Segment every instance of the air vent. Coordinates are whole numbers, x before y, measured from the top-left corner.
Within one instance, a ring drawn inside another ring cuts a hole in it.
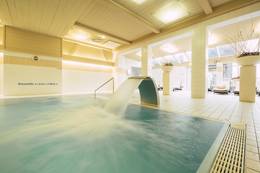
[[[246,136],[245,132],[245,128],[233,127],[229,127],[226,133],[222,142],[219,150],[210,172],[213,173],[242,173],[244,172],[245,152]]]
[[[111,40],[107,41],[104,45],[105,46],[112,49],[116,48],[122,44],[116,43],[118,42],[110,41]]]

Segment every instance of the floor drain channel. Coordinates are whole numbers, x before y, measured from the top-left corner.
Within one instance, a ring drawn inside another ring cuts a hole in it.
[[[245,131],[245,127],[234,127],[230,126],[227,131],[224,137],[214,162],[210,172],[213,173],[242,173],[244,172],[245,152],[246,136]]]

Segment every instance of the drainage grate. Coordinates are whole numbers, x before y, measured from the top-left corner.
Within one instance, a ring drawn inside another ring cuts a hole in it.
[[[213,173],[242,173],[244,172],[245,152],[245,145],[246,139],[245,128],[233,127],[229,127],[225,135],[218,152],[210,172]]]

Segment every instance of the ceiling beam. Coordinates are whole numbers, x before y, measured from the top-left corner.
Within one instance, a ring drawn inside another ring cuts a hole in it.
[[[205,14],[210,14],[214,11],[213,10],[209,2],[209,0],[197,0],[201,8],[204,10]]]
[[[148,20],[137,14],[131,10],[127,8],[121,4],[113,0],[107,0],[109,1],[117,7],[119,8],[133,17],[142,23],[147,27],[147,29],[151,30],[154,33],[158,33],[156,34],[160,33],[160,29],[157,28],[150,22]]]
[[[111,51],[113,50],[105,47],[92,44],[79,41],[77,41],[67,38],[63,38],[63,41],[68,42],[69,42],[79,45],[83,46],[90,47],[97,49],[105,50],[107,51]]]
[[[203,13],[198,14],[187,18],[179,22],[174,23],[162,29],[160,34],[150,34],[138,39],[133,41],[131,45],[125,46],[121,46],[117,48],[116,49],[117,52],[123,52],[128,50],[137,48],[145,44],[150,44],[168,38],[168,37],[171,33],[176,32],[182,29],[190,27],[193,25],[203,22],[218,16],[223,15],[230,12],[255,4],[259,6],[255,6],[254,10],[260,6],[259,0],[234,0],[236,1],[231,1],[229,2],[214,8],[214,12],[208,15],[206,15]]]
[[[104,35],[111,38],[112,39],[114,39],[110,41],[114,41],[113,40],[115,41],[119,43],[127,45],[131,44],[131,42],[130,41],[119,37],[103,31],[97,29],[86,25],[78,22],[76,22],[75,25],[82,28],[86,30],[88,30],[95,33],[102,35]]]

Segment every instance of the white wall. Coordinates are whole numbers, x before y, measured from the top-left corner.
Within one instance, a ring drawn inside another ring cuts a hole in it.
[[[184,88],[182,89],[190,91],[191,83],[191,69],[187,67],[174,67],[172,71],[171,70],[170,82],[170,86],[171,90],[176,87],[179,88],[181,84]]]
[[[59,94],[61,91],[61,70],[56,68],[41,67],[22,65],[9,64],[5,64],[3,72],[4,72],[4,95],[7,96],[19,96],[36,95]]]
[[[159,86],[157,85],[163,86],[162,77],[162,69],[160,68],[154,68],[156,69],[152,69],[151,72],[151,76],[155,82],[157,86]]]
[[[94,90],[109,79],[113,77],[112,72],[92,71],[83,70],[63,69],[62,72],[62,77],[63,81],[62,82],[63,89],[63,94],[68,94],[87,93],[94,93]],[[98,93],[111,93],[112,91],[112,82],[110,82],[110,83],[98,91]]]

